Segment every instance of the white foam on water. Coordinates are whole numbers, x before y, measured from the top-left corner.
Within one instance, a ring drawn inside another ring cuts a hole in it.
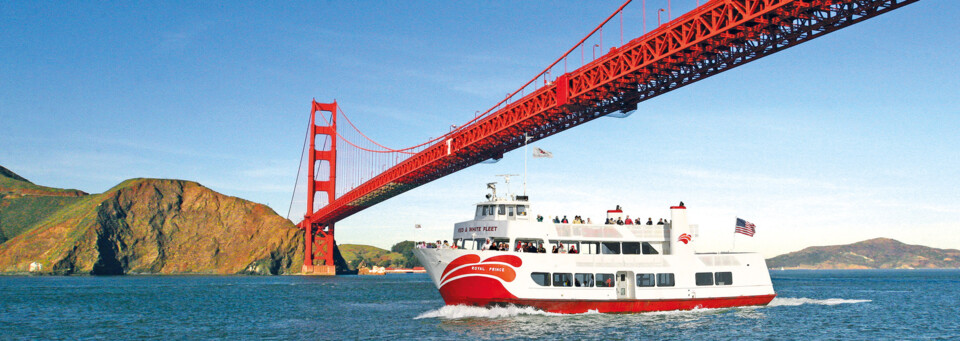
[[[787,298],[777,297],[767,305],[769,306],[797,306],[805,304],[826,305],[850,304],[871,302],[873,300],[865,299],[848,299],[834,298],[822,299],[800,298]]]
[[[525,315],[558,316],[570,315],[566,314],[550,313],[530,307],[507,306],[505,307],[482,307],[459,305],[449,305],[422,313],[413,319],[433,318],[450,319],[475,318],[498,318]],[[597,314],[597,311],[591,311],[584,314]]]

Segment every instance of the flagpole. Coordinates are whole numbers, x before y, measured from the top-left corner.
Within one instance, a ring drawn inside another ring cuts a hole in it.
[[[733,235],[732,241],[733,246],[732,247],[731,252],[734,252],[735,250],[735,246],[736,234],[736,225],[738,217],[735,217],[735,231]]]
[[[529,138],[525,132],[524,134],[524,166],[523,187],[523,195],[526,196],[527,174],[527,164],[528,152],[527,147],[529,139]]]

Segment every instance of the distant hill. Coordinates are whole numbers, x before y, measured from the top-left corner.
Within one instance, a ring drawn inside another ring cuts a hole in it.
[[[73,189],[63,189],[48,187],[37,185],[22,177],[10,170],[0,165],[0,198],[8,198],[28,196],[57,196],[74,197],[88,195],[85,192]]]
[[[399,267],[403,267],[406,261],[405,257],[399,253],[393,252],[372,246],[367,245],[349,244],[338,245],[340,252],[344,259],[351,269],[356,270],[362,262],[365,266]]]
[[[195,182],[163,179],[130,179],[103,193],[91,195],[75,190],[63,190],[35,185],[5,168],[0,167],[0,233],[0,273],[25,273],[33,262],[43,265],[41,273],[60,274],[120,274],[143,273],[174,274],[194,273],[203,274],[227,274],[244,273],[267,274],[298,273],[302,264],[303,233],[290,222],[266,206],[215,192]],[[341,259],[338,268],[347,266]]]
[[[774,257],[766,260],[768,268],[823,269],[902,269],[925,268],[960,268],[960,250],[952,249],[940,249],[917,245],[911,245],[887,238],[877,238],[846,245],[823,246],[809,247],[802,250]]]

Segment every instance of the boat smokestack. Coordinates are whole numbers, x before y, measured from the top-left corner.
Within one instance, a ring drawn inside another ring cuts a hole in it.
[[[687,221],[686,208],[681,201],[680,205],[671,207],[670,238],[670,254],[677,255],[693,254],[695,252],[694,247],[694,239]]]

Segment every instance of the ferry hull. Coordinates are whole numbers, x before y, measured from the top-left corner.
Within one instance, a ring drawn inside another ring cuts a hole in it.
[[[443,297],[447,305],[500,306],[510,305],[521,306],[528,306],[548,312],[567,314],[575,314],[593,311],[601,313],[635,313],[663,311],[724,308],[747,306],[761,306],[769,304],[777,295],[768,295],[712,298],[661,300],[620,300],[616,301],[602,300],[591,301],[587,300],[550,300],[509,298],[491,299],[458,297],[449,299]]]
[[[592,311],[603,313],[635,313],[661,311],[725,308],[743,306],[760,306],[768,304],[775,298],[763,260],[759,255],[739,255],[745,263],[751,259],[760,266],[742,268],[737,279],[738,286],[718,287],[701,287],[679,284],[675,287],[658,290],[644,291],[648,294],[658,293],[675,296],[654,298],[647,297],[625,298],[616,297],[614,288],[537,287],[530,278],[531,271],[525,268],[568,269],[564,272],[616,272],[611,269],[588,267],[577,267],[575,263],[588,261],[592,256],[463,251],[459,250],[416,249],[414,253],[423,263],[447,305],[492,306],[527,306],[548,312],[569,314],[584,313]],[[636,268],[637,272],[684,272],[684,267],[644,271]],[[666,256],[675,263],[700,257],[696,256],[679,258]],[[755,276],[750,276],[744,271],[749,268],[754,269]],[[606,297],[583,297],[603,292]],[[663,256],[642,256],[647,259],[655,259]]]

